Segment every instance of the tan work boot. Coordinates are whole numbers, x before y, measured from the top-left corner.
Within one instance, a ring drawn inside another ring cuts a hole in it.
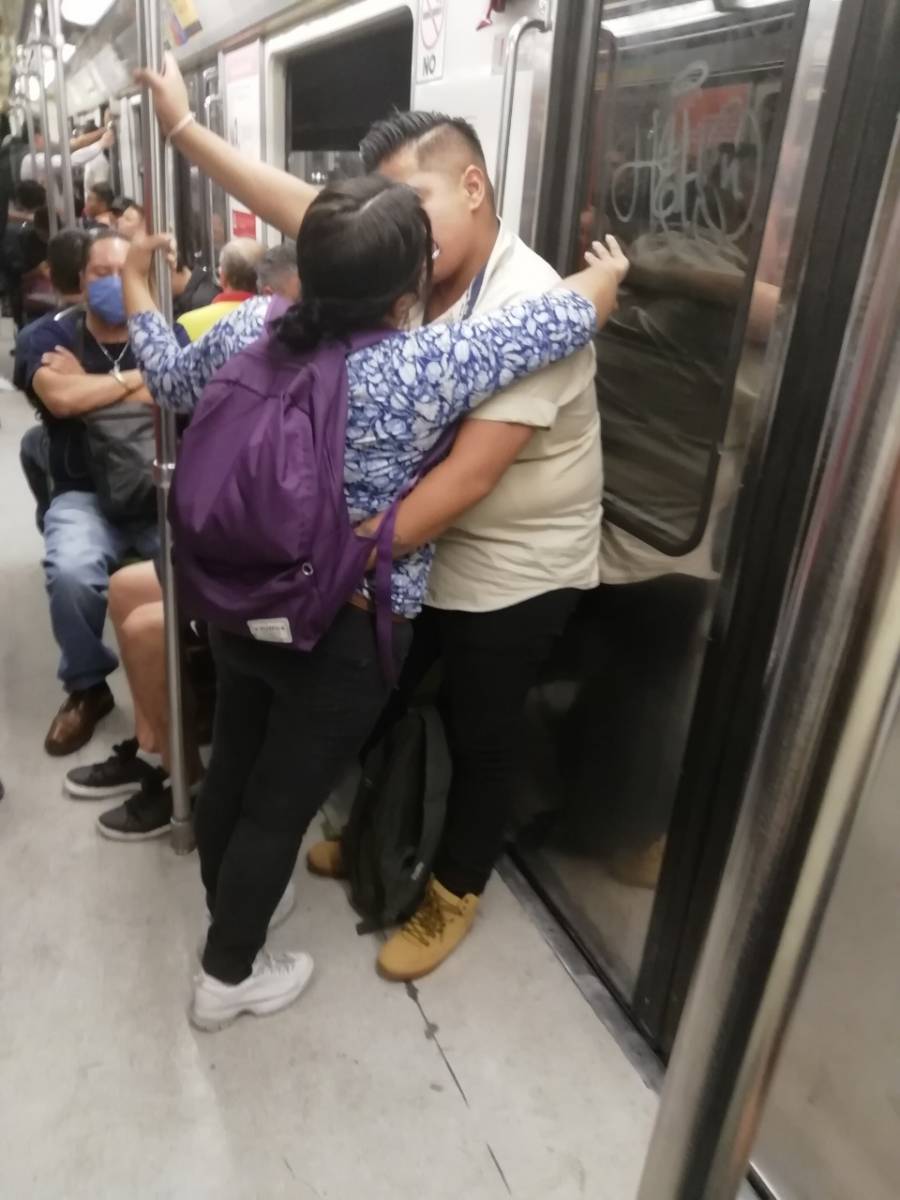
[[[664,834],[649,845],[637,850],[620,852],[613,857],[608,866],[609,874],[617,881],[631,887],[647,889],[655,889],[659,881],[666,844],[666,838]]]
[[[313,845],[307,853],[307,867],[310,872],[321,876],[338,879],[346,878],[346,871],[343,858],[342,843],[338,839],[321,841]]]
[[[429,882],[424,899],[411,919],[384,944],[378,957],[378,972],[391,981],[411,981],[426,975],[437,968],[461,942],[472,926],[479,903],[479,897],[471,893],[461,898],[447,890],[433,877]]]

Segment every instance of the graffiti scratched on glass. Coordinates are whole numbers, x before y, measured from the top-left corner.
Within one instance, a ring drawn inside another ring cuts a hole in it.
[[[653,111],[648,125],[636,124],[634,131],[633,157],[618,166],[612,176],[611,202],[616,216],[624,223],[647,217],[652,233],[678,229],[693,236],[708,234],[737,243],[748,229],[761,182],[762,134],[753,101],[753,88],[748,85],[703,90],[695,82],[708,74],[708,66],[699,63],[694,66],[693,87],[673,86],[668,104]],[[650,211],[638,212],[643,197]]]

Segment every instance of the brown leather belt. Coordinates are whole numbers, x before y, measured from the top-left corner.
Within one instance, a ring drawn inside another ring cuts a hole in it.
[[[354,593],[347,603],[361,610],[374,614],[375,610],[374,603],[367,597],[360,593]],[[409,619],[401,615],[392,613],[392,622],[399,624],[407,623]]]

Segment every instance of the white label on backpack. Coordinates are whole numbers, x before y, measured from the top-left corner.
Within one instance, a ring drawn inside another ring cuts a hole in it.
[[[259,641],[283,644],[291,644],[292,640],[290,622],[286,617],[278,618],[251,620],[247,621],[248,628],[252,637]]]

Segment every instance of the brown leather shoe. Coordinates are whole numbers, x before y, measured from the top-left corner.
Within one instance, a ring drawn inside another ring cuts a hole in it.
[[[68,755],[80,749],[90,741],[98,722],[112,711],[114,704],[112,693],[105,682],[89,689],[70,693],[55,716],[45,739],[44,748],[48,754],[55,757]]]

